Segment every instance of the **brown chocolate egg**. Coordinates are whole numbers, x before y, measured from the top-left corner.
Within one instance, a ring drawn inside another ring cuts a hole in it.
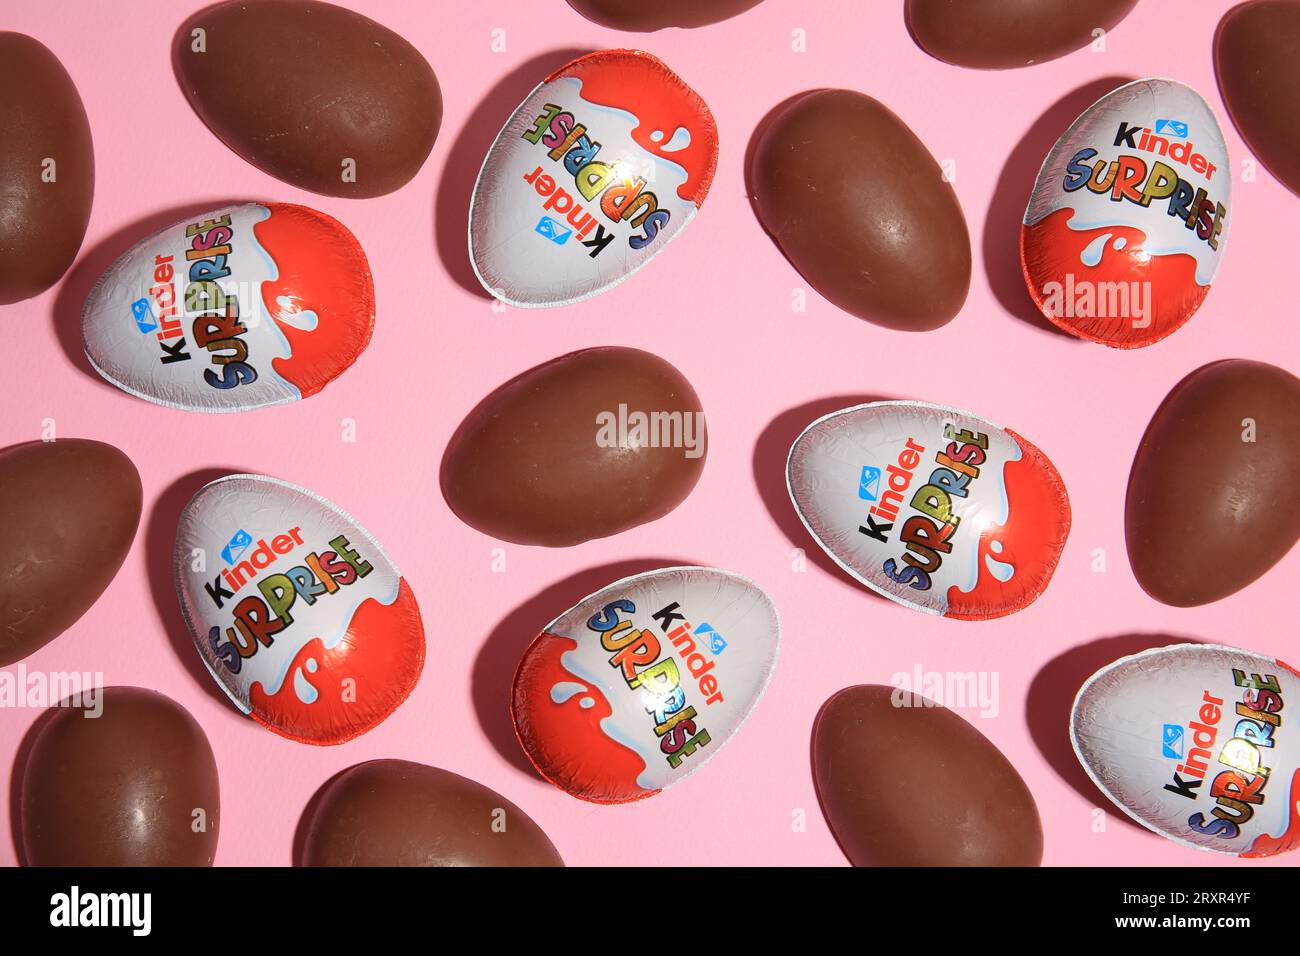
[[[547,836],[526,813],[491,789],[448,771],[404,760],[380,759],[353,766],[330,781],[320,794],[308,823],[302,862],[306,866],[559,867],[565,864]]]
[[[967,227],[955,193],[926,147],[899,117],[873,98],[849,90],[821,90],[802,95],[773,116],[758,135],[749,176],[752,199],[759,219],[792,264],[824,296],[844,311],[893,329],[916,331],[938,328],[952,319],[964,304],[970,282],[971,252]]]
[[[955,713],[918,695],[889,686],[861,685],[843,689],[823,704],[813,731],[814,777],[824,814],[843,851],[854,866],[1038,866],[1041,861],[1044,839],[1035,800],[1014,767],[991,742]]]
[[[649,3],[644,0],[569,0],[570,6],[591,21],[610,28],[638,32],[651,32],[670,27],[694,28],[711,24],[733,17],[758,5],[762,0],[655,0]]]
[[[1294,193],[1300,194],[1300,126],[1294,119],[1295,104],[1300,98],[1300,18],[1300,3],[1295,0],[1259,0],[1234,6],[1221,20],[1215,39],[1214,58],[1219,87],[1230,116],[1252,152],[1268,170]]]
[[[696,486],[704,464],[707,442],[703,411],[694,389],[678,370],[659,356],[632,348],[602,347],[572,353],[526,371],[487,396],[466,418],[451,439],[442,463],[442,489],[448,505],[464,522],[486,534],[514,543],[560,547],[614,534],[664,516],[678,506]]]
[[[32,442],[0,450],[0,527],[4,528],[7,555],[0,573],[0,666],[7,666],[27,657],[71,627],[102,594],[121,566],[132,543],[141,514],[142,492],[141,480],[129,457],[111,445],[83,439],[60,439],[54,442]]]
[[[1179,607],[1199,606],[1227,597],[1261,577],[1289,551],[1300,535],[1300,379],[1280,368],[1256,361],[1230,359],[1204,366],[1180,381],[1157,409],[1139,445],[1130,475],[1126,507],[1126,536],[1129,560],[1139,584],[1155,599]]]
[[[37,732],[23,772],[20,815],[26,864],[34,866],[209,866],[213,861],[219,836],[219,775],[212,751],[202,728],[182,706],[156,691],[134,687],[100,688],[94,701],[83,697],[80,705],[55,708]]]
[[[174,38],[173,61],[176,75],[192,107],[218,138],[253,165],[287,183],[321,194],[349,198],[375,197],[401,188],[421,169],[435,141],[442,115],[441,93],[434,72],[419,51],[396,33],[356,12],[314,0],[232,0],[202,9],[184,22]]]
[[[907,0],[905,15],[907,26],[917,44],[933,57],[955,65],[981,69],[1003,69],[1027,66],[1062,57],[1095,41],[1097,30],[1109,31],[1131,12],[1138,0],[934,0]]]
[[[0,32],[0,183],[4,186],[0,205],[0,306],[39,295],[60,279],[74,260],[83,240],[91,210],[94,187],[94,160],[91,134],[85,110],[73,81],[55,55],[38,41],[20,33]]]

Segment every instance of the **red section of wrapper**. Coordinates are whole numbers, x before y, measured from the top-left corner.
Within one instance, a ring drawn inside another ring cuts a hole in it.
[[[1300,770],[1297,770],[1292,778],[1289,794],[1290,813],[1288,827],[1280,837],[1274,837],[1264,833],[1256,838],[1249,850],[1240,856],[1250,858],[1256,858],[1270,856],[1300,847]]]
[[[373,332],[375,307],[372,277],[365,254],[355,237],[337,220],[309,208],[292,204],[266,203],[271,215],[254,226],[254,234],[278,268],[278,279],[262,283],[262,297],[267,314],[275,320],[290,344],[290,358],[275,358],[272,363],[279,375],[299,388],[303,398],[318,392],[353,363],[369,344]],[[315,312],[317,327],[304,331],[283,319],[301,312]]]
[[[1058,327],[1076,336],[1116,348],[1133,349],[1156,343],[1184,325],[1200,306],[1210,288],[1196,283],[1196,259],[1184,253],[1148,256],[1144,249],[1146,234],[1140,229],[1117,225],[1075,231],[1067,225],[1075,212],[1069,208],[1055,211],[1036,224],[1021,227],[1021,264],[1033,300],[1043,314]],[[1111,284],[1123,284],[1130,307],[1125,315],[1096,315],[1098,298],[1110,298]],[[1096,266],[1088,266],[1080,258],[1090,243],[1107,233],[1111,235]],[[1095,310],[1091,316],[1079,315],[1083,287],[1092,286]],[[1136,295],[1143,296],[1148,310],[1142,317],[1131,306]],[[1048,288],[1053,282],[1062,290],[1055,300]],[[1124,239],[1124,249],[1116,250],[1113,246],[1117,239]]]
[[[1009,506],[1006,524],[982,530],[979,546],[979,574],[975,588],[967,593],[954,586],[949,588],[947,617],[968,620],[986,619],[1019,611],[1037,599],[1046,588],[1057,566],[1071,526],[1072,514],[1065,486],[1055,467],[1038,448],[1010,429],[1005,429],[1021,448],[1022,458],[1006,463],[1003,474]],[[989,571],[989,560],[1009,564],[1015,569],[1010,582],[1001,582]],[[990,544],[995,540],[1003,546],[1000,552],[993,551]],[[998,614],[989,614],[989,607],[1000,608]]]
[[[636,781],[646,766],[641,757],[606,734],[600,723],[612,714],[612,707],[598,688],[570,673],[562,664],[562,654],[577,647],[574,640],[545,632],[536,639],[525,654],[514,680],[512,695],[512,715],[518,739],[537,771],[554,785],[576,797],[593,803],[610,804],[625,803],[647,798],[660,791],[641,788]],[[556,684],[581,683],[588,689],[559,704],[552,699],[551,690]],[[594,705],[584,709],[579,702],[584,696],[592,699]]]
[[[382,722],[411,694],[423,669],[425,643],[421,617],[413,594],[403,577],[396,600],[388,606],[370,598],[359,606],[343,638],[328,651],[319,637],[311,639],[297,653],[277,694],[268,696],[259,682],[250,687],[251,718],[276,733],[294,741],[318,745],[335,745],[351,740]],[[313,703],[305,704],[294,690],[294,675],[298,673],[318,692]],[[317,663],[314,671],[308,669],[309,658]]]
[[[686,83],[657,58],[643,51],[614,50],[592,53],[571,62],[547,78],[547,82],[566,76],[576,77],[582,81],[581,98],[598,105],[623,110],[641,120],[632,137],[646,152],[682,166],[686,171],[688,180],[677,190],[679,197],[700,206],[709,190],[717,165],[718,145],[716,125],[708,106]],[[663,149],[680,125],[691,133],[690,146],[670,152]],[[663,135],[657,142],[650,138],[655,131]]]

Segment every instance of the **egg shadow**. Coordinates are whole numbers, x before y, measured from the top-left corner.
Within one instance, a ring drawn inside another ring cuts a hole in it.
[[[588,49],[559,49],[531,57],[501,78],[476,105],[458,131],[446,159],[436,191],[434,214],[435,242],[439,258],[451,278],[463,289],[485,300],[493,298],[479,282],[470,262],[467,239],[470,203],[480,169],[492,144],[513,113],[542,80],[569,62],[592,51]]]
[[[1084,683],[1097,671],[1121,658],[1155,648],[1174,645],[1202,643],[1198,639],[1158,632],[1124,634],[1095,640],[1072,648],[1047,662],[1032,679],[1026,694],[1025,717],[1033,743],[1055,772],[1079,794],[1112,817],[1138,829],[1146,830],[1116,806],[1093,782],[1074,753],[1069,734],[1070,717],[1075,697]]]
[[[198,490],[212,481],[233,474],[244,473],[247,469],[210,467],[188,473],[167,486],[158,496],[147,518],[144,530],[145,557],[150,593],[164,632],[176,656],[197,685],[209,696],[226,708],[232,707],[230,699],[218,685],[203,663],[182,613],[174,576],[173,560],[178,522],[184,508]]]
[[[1020,235],[1024,214],[1043,162],[1058,139],[1086,109],[1107,93],[1132,80],[1129,76],[1107,76],[1084,84],[1059,99],[1034,122],[1011,150],[998,178],[985,220],[982,237],[982,255],[988,283],[996,300],[1007,313],[1037,329],[1077,343],[1085,342],[1059,328],[1043,315],[1029,294],[1020,259]]]
[[[626,560],[586,569],[550,585],[506,614],[488,635],[475,659],[471,674],[471,692],[476,718],[489,743],[514,768],[535,779],[543,779],[532,765],[516,737],[510,710],[514,674],[526,649],[550,622],[589,595],[622,578],[660,568],[693,565],[699,562],[678,558],[643,558]]]
[[[81,328],[82,310],[97,281],[114,262],[136,245],[159,231],[187,220],[205,217],[215,209],[250,201],[223,198],[168,208],[144,217],[118,229],[82,252],[58,288],[52,306],[54,329],[61,349],[70,363],[99,385],[116,393],[117,389],[95,371],[85,353]],[[122,322],[130,321],[128,303],[122,302]],[[142,288],[147,287],[142,276]]]
[[[868,588],[845,571],[826,553],[803,524],[791,500],[786,482],[786,465],[792,444],[811,423],[832,412],[861,404],[892,400],[886,396],[863,394],[852,394],[824,398],[797,406],[780,413],[765,427],[756,440],[752,460],[752,468],[755,485],[767,511],[780,530],[793,545],[804,549],[810,563],[855,591],[883,600],[883,596]]]
[[[360,764],[354,764],[335,773],[317,788],[302,811],[294,830],[291,853],[292,866],[297,867],[305,867],[306,843],[312,823],[327,792],[338,779]]]

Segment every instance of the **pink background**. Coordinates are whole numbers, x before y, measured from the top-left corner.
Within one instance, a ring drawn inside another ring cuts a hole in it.
[[[106,683],[152,686],[184,704],[208,730],[223,781],[219,864],[289,864],[299,817],[315,790],[338,770],[373,757],[401,757],[470,775],[518,803],[546,830],[569,864],[843,864],[819,810],[809,770],[809,730],[822,701],[848,683],[886,683],[898,671],[996,671],[1001,685],[998,716],[961,711],[1014,762],[1034,793],[1045,826],[1046,864],[1234,865],[1233,858],[1182,848],[1128,822],[1088,785],[1068,746],[1065,721],[1073,691],[1098,665],[1172,635],[1233,644],[1294,659],[1295,552],[1254,586],[1204,609],[1175,610],[1145,596],[1128,570],[1122,527],[1126,476],[1141,433],[1162,396],[1186,373],[1219,357],[1249,357],[1297,368],[1294,221],[1298,201],[1261,169],[1256,183],[1241,180],[1246,151],[1225,114],[1213,77],[1210,40],[1224,3],[1144,0],[1098,53],[1087,49],[1026,71],[976,72],[943,65],[919,51],[904,29],[900,0],[770,0],[739,18],[699,30],[625,35],[589,24],[560,0],[509,0],[497,4],[349,1],[418,46],[439,75],[447,110],[431,159],[407,187],[387,197],[354,202],[306,194],[253,169],[214,138],[187,105],[169,69],[169,40],[194,3],[150,1],[36,3],[2,0],[0,24],[36,36],[61,58],[82,93],[95,139],[98,193],[82,254],[62,283],[39,298],[4,308],[7,394],[1,445],[36,439],[49,418],[60,436],[96,437],[124,448],[143,475],[146,511],[134,546],[114,584],[73,629],[26,661],[28,669],[102,671]],[[411,582],[426,618],[429,657],[415,694],[383,726],[340,748],[314,748],[280,739],[237,714],[202,669],[177,610],[168,568],[177,512],[203,481],[233,470],[261,471],[310,487],[353,513],[385,546]],[[94,279],[127,245],[189,213],[248,197],[307,203],[340,218],[361,240],[374,268],[379,311],[373,343],[351,371],[308,402],[231,416],[208,416],[152,407],[96,378],[79,350],[78,311]],[[954,403],[1016,428],[1051,456],[1070,488],[1075,525],[1053,584],[1039,602],[1013,617],[976,625],[925,616],[873,596],[835,571],[799,526],[784,490],[782,468],[789,442],[811,418],[867,395]],[[669,560],[716,565],[750,575],[774,596],[786,628],[772,687],[740,734],[700,772],[667,793],[636,805],[606,808],[579,803],[528,772],[508,724],[506,688],[520,653],[539,626],[615,576]],[[711,104],[723,143],[717,178],[699,217],[651,267],[611,292],[559,311],[494,310],[473,279],[465,254],[466,206],[484,149],[530,88],[575,51],[637,45],[660,56]],[[1169,75],[1200,89],[1221,119],[1236,174],[1225,262],[1204,307],[1185,328],[1156,346],[1126,354],[1053,333],[1034,317],[1017,266],[1017,225],[1042,156],[1065,126],[1104,89],[1100,78]],[[479,398],[519,371],[573,349],[612,343],[661,352],[693,381],[709,414],[711,450],[700,486],[670,517],[615,537],[560,551],[504,545],[459,523],[438,492],[438,463],[449,434]],[[746,196],[742,164],[751,131],[785,97],[818,86],[850,87],[876,96],[906,120],[938,159],[951,158],[976,257],[970,296],[957,320],[933,334],[895,334],[842,313],[809,290],[806,313],[791,311],[792,292],[806,285],[756,223]],[[36,710],[0,710],[0,771],[6,775]],[[5,824],[0,863],[16,859]],[[795,549],[809,549],[806,572],[793,570]],[[356,420],[356,443],[342,441],[344,419]],[[495,548],[505,548],[506,572],[492,572]],[[1105,550],[1106,572],[1091,571],[1094,549]],[[807,52],[792,52],[794,30],[806,34]]]

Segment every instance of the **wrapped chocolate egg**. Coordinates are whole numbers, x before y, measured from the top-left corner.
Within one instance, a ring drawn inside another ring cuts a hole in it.
[[[1084,684],[1074,702],[1070,730],[1074,751],[1096,785],[1129,816],[1146,827],[1183,845],[1248,857],[1268,857],[1300,846],[1300,736],[1291,725],[1294,702],[1300,698],[1300,675],[1287,664],[1261,654],[1225,646],[1180,644],[1127,656],[1101,669]]]
[[[1128,556],[1136,579],[1149,595],[1171,606],[1189,607],[1207,604],[1233,594],[1265,575],[1300,538],[1300,379],[1280,367],[1242,359],[1225,359],[1197,369],[1176,385],[1156,411],[1134,456],[1125,505],[1125,528]]]
[[[1195,90],[1173,79],[1149,78],[1128,83],[1107,94],[1086,110],[1055,143],[1040,171],[1023,220],[1020,257],[1031,297],[1048,320],[1073,335],[1117,348],[1138,348],[1158,342],[1185,324],[1204,301],[1221,261],[1228,234],[1231,203],[1231,172],[1223,136],[1212,110]]]
[[[507,121],[485,158],[470,202],[469,255],[483,288],[505,303],[523,307],[560,306],[604,292],[647,264],[693,219],[708,192],[717,162],[718,144],[714,120],[704,101],[658,59],[641,51],[613,50],[581,56],[546,78]]]
[[[1136,5],[1138,0],[1090,0],[1086,3],[1067,0],[906,0],[905,12],[907,27],[914,40],[930,55],[954,65],[980,69],[1002,69],[1023,67],[1055,59],[1087,46],[1126,17]]]
[[[108,587],[122,565],[134,539],[142,510],[142,484],[132,460],[114,446],[84,439],[66,438],[55,441],[25,443],[0,451],[0,521],[9,555],[0,578],[0,667],[6,667],[31,655],[75,624]]]
[[[797,513],[816,541],[844,570],[867,587],[906,606],[929,613],[970,620],[1001,617],[1027,607],[1044,591],[1057,565],[1070,528],[1071,516],[1067,492],[1057,471],[1043,453],[1015,432],[956,409],[916,402],[886,401],[836,411],[813,422],[793,443],[787,465],[787,485]]]
[[[212,866],[219,835],[220,801],[218,771],[212,750],[202,727],[187,710],[161,693],[138,687],[110,687],[82,693],[80,700],[68,699],[47,713],[48,718],[37,730],[22,774],[20,816],[26,864],[33,866],[90,867],[160,866]]]
[[[180,514],[174,559],[178,596],[200,656],[216,681],[241,711],[281,736],[311,744],[340,744],[374,727],[395,710],[414,689],[424,662],[424,633],[417,603],[409,585],[375,540],[345,512],[310,491],[276,479],[254,475],[231,475],[203,486]]]
[[[441,468],[441,485],[448,505],[467,524],[497,538],[522,544],[561,547],[618,533],[668,514],[692,492],[702,472],[707,452],[705,417],[693,387],[675,367],[659,356],[635,348],[607,347],[580,350],[527,370],[489,394],[467,416],[449,442]]]
[[[404,760],[382,759],[355,765],[332,779],[323,789],[310,817],[305,820],[306,836],[302,863],[308,866],[343,867],[411,866],[415,867],[564,866],[563,861],[544,831],[522,810],[492,789],[452,772]]]
[[[157,404],[191,411],[230,412],[296,401],[316,393],[350,366],[369,344],[374,324],[374,292],[367,259],[354,236],[339,222],[308,207],[279,203],[234,205],[175,224],[142,241],[117,260],[95,284],[82,311],[82,337],[88,359],[99,374],[124,391]]]
[[[778,614],[769,597],[751,581],[730,572],[706,567],[673,567],[624,578],[587,597],[549,624],[526,650],[514,679],[511,709],[517,735],[531,762],[546,779],[577,798],[600,804],[624,803],[650,797],[690,774],[717,752],[746,719],[766,688],[776,662],[780,633]]]
[[[88,119],[75,84],[54,53],[37,40],[18,32],[0,32],[0,181],[4,186],[0,220],[0,306],[39,295],[61,278],[75,258],[83,240],[91,211],[95,176],[93,145]]]
[[[862,685],[841,689],[820,708],[812,735],[813,778],[826,819],[846,856],[854,866],[1039,866],[1043,849],[1042,827],[1033,795],[1013,764],[971,724],[948,709],[920,695],[891,686]]]
[[[442,99],[435,73],[420,52],[406,39],[358,12],[316,0],[233,0],[204,6],[179,26],[173,41],[172,60],[177,79],[191,106],[213,133],[245,160],[284,182],[325,195],[350,198],[378,197],[402,187],[421,169],[436,139],[442,115]]]
[[[1279,181],[1300,196],[1300,125],[1295,122],[1292,106],[1300,96],[1300,5],[1296,0],[1253,0],[1232,6],[1220,22],[1214,42],[1214,64],[1221,94],[1231,119],[1251,151]]]

